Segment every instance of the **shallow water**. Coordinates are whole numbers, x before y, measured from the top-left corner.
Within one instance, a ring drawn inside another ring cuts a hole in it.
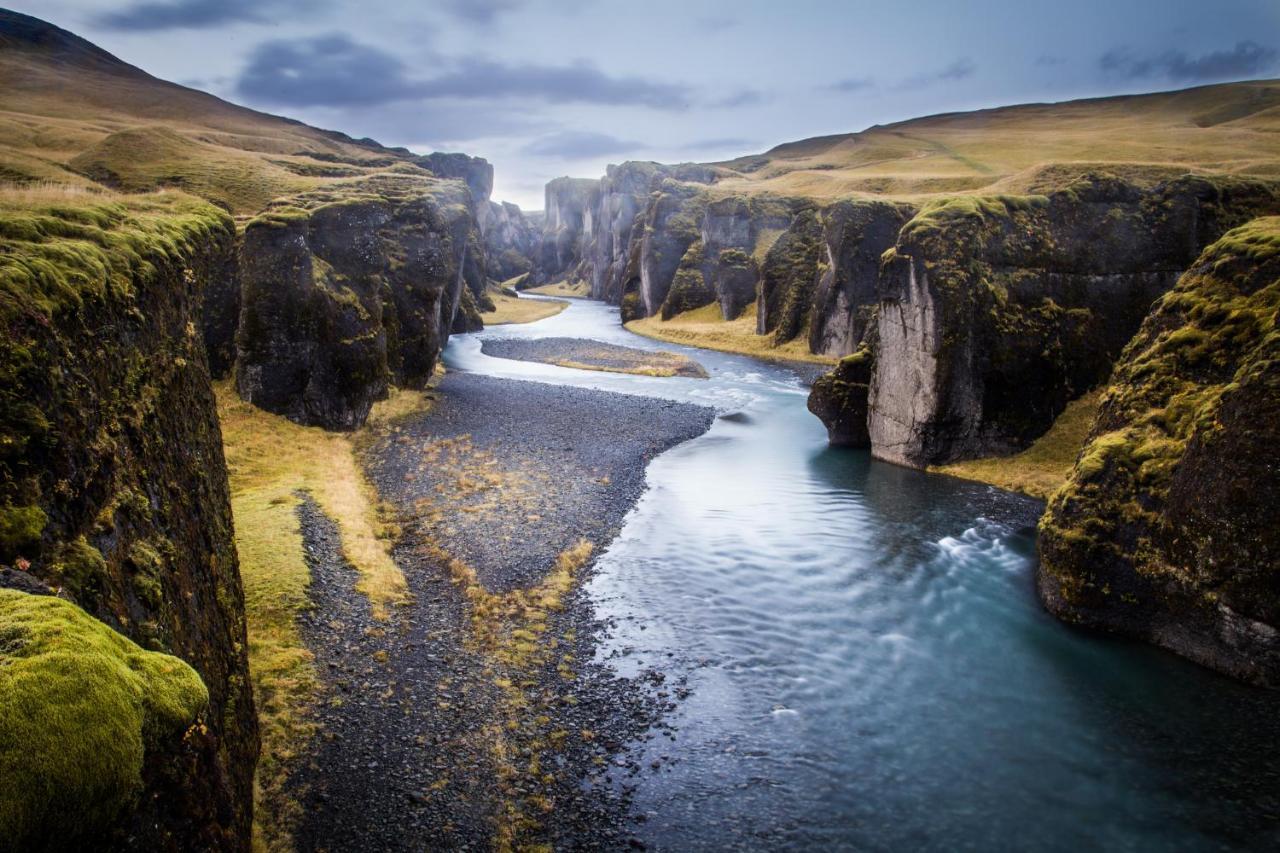
[[[806,393],[790,370],[740,357],[658,343],[620,328],[616,308],[576,299],[566,312],[533,325],[500,327],[452,339],[444,357],[449,368],[665,397],[713,406],[723,415],[708,433],[653,460],[647,472],[650,487],[599,564],[588,589],[599,615],[616,623],[603,655],[624,674],[659,666],[673,685],[683,676],[692,692],[675,713],[676,735],[634,745],[643,765],[663,763],[635,778],[640,840],[658,849],[914,849],[1176,850],[1275,849],[1280,840],[1280,696],[1245,687],[1155,649],[1077,632],[1046,615],[1033,597],[1034,521],[1039,505],[994,489],[875,462],[865,452],[828,450],[822,425],[805,410]],[[480,353],[481,338],[573,336],[686,353],[709,369],[710,380],[614,375],[491,358]]]

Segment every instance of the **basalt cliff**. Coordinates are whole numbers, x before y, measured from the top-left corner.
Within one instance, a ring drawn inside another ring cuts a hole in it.
[[[492,170],[486,161],[457,154],[418,156],[239,107],[152,77],[66,31],[28,16],[0,10],[0,210],[0,641],[0,849],[249,850],[259,736],[248,663],[245,611],[213,377],[230,376],[246,399],[299,421],[344,430],[358,425],[391,385],[423,387],[452,329],[479,326],[478,309],[487,297],[489,257],[528,240],[522,213],[491,202]],[[53,116],[61,129],[56,153],[42,149],[38,137]]]

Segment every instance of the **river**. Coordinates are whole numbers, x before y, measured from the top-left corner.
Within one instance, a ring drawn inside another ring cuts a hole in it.
[[[648,488],[587,585],[598,616],[614,625],[600,656],[625,675],[656,666],[691,690],[674,713],[675,733],[632,745],[643,765],[660,764],[633,780],[641,841],[656,849],[1059,850],[1208,850],[1280,848],[1280,696],[1234,682],[1156,649],[1073,630],[1045,614],[1033,595],[1035,503],[996,489],[874,462],[866,452],[828,449],[822,424],[805,409],[806,391],[791,370],[752,359],[651,341],[621,329],[616,307],[576,299],[562,314],[525,326],[499,326],[451,339],[444,358],[450,369],[670,398],[714,407],[721,415],[708,433],[655,459],[647,469]],[[709,369],[708,380],[606,374],[493,358],[479,352],[484,337],[578,337],[685,353]]]

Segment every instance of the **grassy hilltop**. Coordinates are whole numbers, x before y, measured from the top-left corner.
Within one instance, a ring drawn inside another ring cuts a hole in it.
[[[1157,180],[1188,172],[1280,177],[1280,80],[1260,80],[1198,87],[1179,91],[1014,106],[925,117],[872,128],[857,133],[818,137],[780,145],[764,153],[713,164],[725,170],[716,188],[733,193],[771,193],[827,199],[881,194],[907,198],[941,194],[1044,192],[1086,168],[1101,168],[1134,181]]]
[[[407,153],[232,104],[205,93],[156,78],[70,33],[24,15],[0,9],[0,181],[15,183],[46,182],[138,192],[165,187],[183,189],[216,202],[238,215],[254,213],[274,198],[386,168],[408,157]]]

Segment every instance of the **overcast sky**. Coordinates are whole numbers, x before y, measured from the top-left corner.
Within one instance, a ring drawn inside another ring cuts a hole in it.
[[[496,167],[496,197],[539,210],[544,182],[559,175],[598,177],[607,163],[633,159],[709,161],[758,152],[783,142],[932,113],[1006,104],[1183,87],[1225,80],[1280,76],[1280,2],[1273,0],[1025,0],[1021,2],[773,0],[728,2],[689,0],[440,0],[425,2],[318,0],[32,0],[11,5],[76,32],[146,71],[243,104],[418,151],[458,150],[488,158]]]

